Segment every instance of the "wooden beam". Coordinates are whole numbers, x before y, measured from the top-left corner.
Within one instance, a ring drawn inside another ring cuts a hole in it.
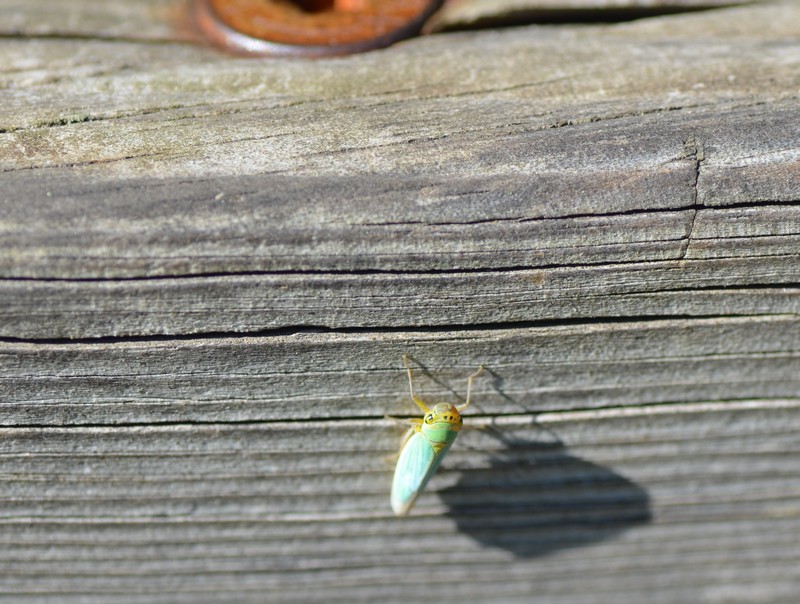
[[[374,53],[321,61],[235,59],[200,43],[184,19],[184,2],[10,1],[0,24],[0,508],[0,600],[17,603],[390,602],[794,602],[800,575],[797,431],[800,426],[800,45],[800,4],[788,1],[746,3],[617,23],[538,25],[432,34]],[[461,435],[409,518],[393,518],[388,500],[392,461],[403,430],[383,416],[413,414],[401,356],[413,357],[418,395],[429,401],[463,401],[467,375],[483,364]],[[469,28],[487,2],[450,4],[447,28]],[[532,0],[497,0],[488,21],[531,14]],[[685,1],[693,9],[721,3]]]

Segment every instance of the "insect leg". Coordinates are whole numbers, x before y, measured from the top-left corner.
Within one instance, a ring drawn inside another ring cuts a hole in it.
[[[412,371],[408,361],[408,356],[406,353],[403,357],[404,363],[406,367],[408,375],[410,392],[412,399],[423,412],[427,413],[429,410],[428,406],[420,399],[414,394]]]
[[[469,376],[467,380],[467,391],[466,400],[464,404],[457,407],[459,412],[464,410],[470,403],[471,392],[473,380],[481,374],[484,370],[484,366],[482,364],[478,369],[478,370]]]

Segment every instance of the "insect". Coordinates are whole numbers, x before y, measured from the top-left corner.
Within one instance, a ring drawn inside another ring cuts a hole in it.
[[[484,370],[483,366],[467,378],[467,393],[465,403],[459,406],[447,402],[438,403],[430,407],[414,394],[413,378],[407,355],[403,355],[408,376],[411,398],[425,414],[423,419],[408,419],[412,426],[405,435],[394,473],[391,495],[391,505],[395,515],[406,516],[424,487],[437,470],[450,447],[457,437],[463,423],[461,412],[469,405],[473,380]]]

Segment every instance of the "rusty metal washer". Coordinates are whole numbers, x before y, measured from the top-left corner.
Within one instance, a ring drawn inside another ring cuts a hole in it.
[[[202,32],[216,45],[239,54],[267,56],[291,56],[318,57],[350,54],[387,46],[400,40],[417,34],[425,21],[442,4],[439,0],[194,0],[193,7],[195,20]]]

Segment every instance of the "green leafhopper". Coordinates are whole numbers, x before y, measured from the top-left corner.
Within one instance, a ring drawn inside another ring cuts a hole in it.
[[[391,496],[391,505],[395,515],[406,516],[419,495],[438,468],[450,447],[455,440],[463,424],[461,413],[469,404],[473,380],[484,370],[483,366],[467,378],[467,393],[465,403],[459,406],[451,403],[438,403],[430,407],[414,394],[412,371],[408,363],[408,356],[404,354],[404,361],[407,371],[411,396],[414,402],[425,414],[423,419],[408,419],[412,426],[405,435],[393,477]]]

